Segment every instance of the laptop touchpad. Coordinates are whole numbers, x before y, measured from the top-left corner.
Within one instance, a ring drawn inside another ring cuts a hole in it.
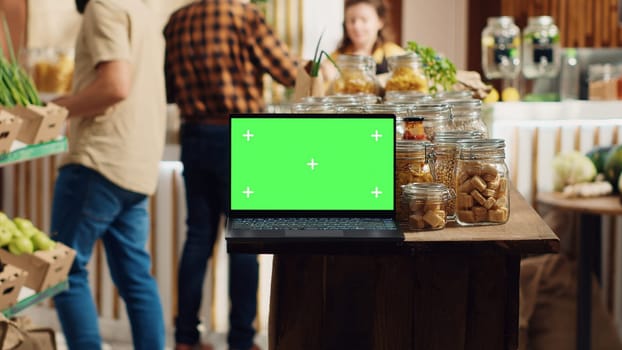
[[[310,237],[308,238],[317,237],[344,237],[344,230],[285,230],[285,236],[288,237]]]

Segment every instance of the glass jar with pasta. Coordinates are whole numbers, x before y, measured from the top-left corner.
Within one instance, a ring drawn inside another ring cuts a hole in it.
[[[385,92],[394,91],[417,91],[427,93],[428,91],[428,85],[426,77],[422,71],[419,56],[413,53],[408,53],[403,55],[393,56],[387,58],[390,75],[385,87]]]
[[[367,94],[378,95],[380,91],[380,85],[375,75],[376,65],[373,57],[361,55],[349,55],[343,54],[338,56],[336,62],[339,69],[339,76],[330,84],[329,93],[334,94]]]
[[[409,117],[418,117],[423,118],[423,127],[426,139],[432,142],[434,141],[434,137],[437,132],[452,131],[451,118],[451,114],[450,105],[443,103],[418,103],[409,105]]]
[[[433,168],[430,165],[431,147],[431,143],[426,141],[402,140],[396,140],[395,172],[396,192],[395,196],[397,217],[403,220],[407,219],[407,212],[401,211],[399,203],[401,196],[401,186],[416,182],[434,182]]]

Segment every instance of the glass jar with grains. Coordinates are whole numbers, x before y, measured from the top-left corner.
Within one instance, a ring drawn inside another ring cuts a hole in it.
[[[449,131],[436,134],[433,146],[432,158],[434,159],[433,166],[436,181],[443,184],[455,192],[455,176],[457,153],[457,142],[465,140],[480,139],[484,138],[484,134],[477,132]],[[455,196],[449,200],[447,207],[447,216],[448,220],[455,220]]]
[[[427,80],[421,68],[421,64],[419,56],[414,53],[407,53],[407,54],[388,57],[387,59],[390,75],[385,87],[385,91],[417,91],[427,93],[428,89],[428,85]]]
[[[452,196],[450,191],[445,185],[437,183],[411,183],[402,187],[401,207],[403,212],[407,213],[407,220],[404,222],[399,222],[399,225],[409,230],[417,231],[424,230],[439,230],[445,227],[447,220],[447,209],[448,203]]]
[[[429,163],[430,159],[431,143],[426,141],[396,140],[395,173],[395,185],[396,193],[395,195],[397,216],[398,220],[400,219],[406,220],[408,213],[401,211],[399,203],[401,196],[401,186],[411,183],[418,182],[434,182],[434,178],[433,171]]]
[[[479,140],[464,140],[458,142],[458,157],[456,167],[456,221],[462,226],[504,224],[508,219],[510,214],[509,183],[508,169],[505,163],[505,141],[501,139],[483,139]]]
[[[337,65],[339,68],[339,75],[331,84],[329,91],[333,94],[355,94],[359,93],[379,95],[380,85],[375,75],[376,65],[375,61],[371,56],[357,55],[350,55],[342,54],[337,57]]]

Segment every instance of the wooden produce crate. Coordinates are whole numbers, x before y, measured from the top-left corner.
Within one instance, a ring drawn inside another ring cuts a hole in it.
[[[20,290],[25,283],[28,275],[28,272],[10,264],[6,264],[2,272],[0,272],[0,310],[2,310],[17,303]]]
[[[52,141],[58,137],[62,131],[62,127],[68,115],[68,110],[63,107],[50,103],[45,106],[37,106],[33,105],[27,106],[17,106],[9,108],[8,111],[22,119],[23,123],[17,136],[18,140],[27,144],[35,144],[48,141]]]
[[[13,141],[16,139],[22,125],[22,119],[15,116],[8,112],[4,110],[0,110],[0,154],[2,154],[10,152]]]
[[[4,249],[0,249],[0,259],[4,262],[18,267],[28,272],[28,277],[26,280],[25,286],[39,292],[58,284],[66,279],[76,254],[74,250],[66,246],[61,243],[57,242],[53,250],[45,251],[37,251],[31,254],[27,254],[15,255]]]

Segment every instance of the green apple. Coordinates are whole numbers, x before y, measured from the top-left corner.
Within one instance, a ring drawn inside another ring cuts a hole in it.
[[[34,246],[32,242],[29,238],[22,236],[17,237],[13,237],[10,242],[8,246],[10,252],[16,255],[20,255],[24,253],[32,253],[34,250]]]
[[[41,231],[38,231],[32,236],[30,238],[33,243],[35,252],[37,250],[45,250],[45,251],[53,249],[55,245],[55,241],[51,240],[48,235]]]
[[[0,211],[0,224],[6,221],[10,221],[10,220],[7,215],[3,212]]]
[[[38,230],[33,224],[30,220],[23,218],[17,217],[13,219],[14,223],[20,231],[29,237],[33,235],[36,231],[32,231],[34,230]]]
[[[4,227],[0,227],[0,247],[3,247],[7,245],[11,240],[13,236],[13,233],[8,229]]]

